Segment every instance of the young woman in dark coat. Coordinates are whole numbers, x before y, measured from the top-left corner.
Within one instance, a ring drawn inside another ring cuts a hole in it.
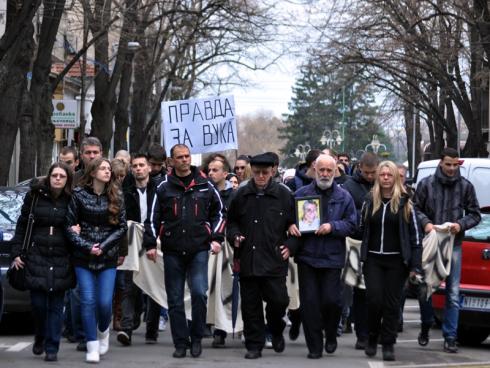
[[[26,267],[26,281],[27,287],[30,292],[35,325],[35,341],[33,347],[33,352],[36,356],[46,352],[45,361],[56,361],[58,353],[63,321],[64,294],[74,283],[74,274],[70,259],[70,245],[65,236],[65,220],[72,187],[72,172],[66,164],[59,162],[53,164],[50,168],[47,176],[31,184],[31,190],[26,195],[17,224],[13,245],[12,253],[15,267],[20,268]],[[35,200],[33,209],[34,223],[30,240],[30,247],[25,262],[20,259],[21,250],[26,231],[31,205]]]
[[[110,162],[106,159],[98,158],[91,161],[87,166],[77,188],[75,188],[68,209],[66,228],[68,236],[73,245],[73,260],[79,286],[83,328],[86,335],[87,345],[86,361],[92,363],[99,362],[100,355],[104,355],[109,350],[109,326],[112,314],[112,303],[116,274],[116,269],[120,252],[120,240],[125,234],[127,229],[126,218],[122,193],[115,179]]]
[[[363,234],[361,249],[361,258],[364,263],[363,270],[365,278],[368,309],[368,342],[364,352],[370,357],[375,356],[379,337],[382,345],[383,360],[391,361],[395,360],[394,347],[396,340],[400,309],[400,303],[404,285],[410,273],[412,277],[421,272],[421,256],[422,252],[421,239],[418,229],[415,210],[402,183],[396,165],[390,161],[383,161],[378,167],[375,181],[372,191],[364,203],[361,216],[361,230]]]

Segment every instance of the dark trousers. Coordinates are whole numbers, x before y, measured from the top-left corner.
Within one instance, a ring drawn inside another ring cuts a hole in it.
[[[71,319],[71,323],[73,331],[73,336],[74,334],[76,340],[80,342],[86,340],[85,333],[83,329],[81,313],[81,305],[80,300],[79,289],[78,285],[73,289],[69,290],[70,306]]]
[[[208,277],[207,273],[208,261],[208,251],[201,251],[193,255],[183,256],[164,253],[165,283],[169,310],[168,310],[173,341],[175,348],[187,348],[190,342],[195,341],[200,341],[203,337],[206,324]],[[192,315],[192,323],[190,329],[187,322],[184,303],[184,289],[186,280],[187,280],[191,295]]]
[[[366,340],[368,336],[367,310],[366,290],[354,287],[353,290],[353,301],[352,305],[354,320],[355,331],[357,339],[362,340]]]
[[[46,353],[58,353],[63,321],[64,292],[49,293],[44,291],[31,290],[31,298],[32,310],[34,318],[36,339],[44,339],[44,349]]]
[[[401,255],[375,255],[369,254],[367,260],[364,265],[364,270],[368,308],[368,322],[369,338],[376,339],[380,335],[382,344],[394,344],[396,341],[399,318],[401,297],[408,274],[408,270],[402,260]]]
[[[262,350],[265,343],[265,327],[263,302],[267,302],[265,310],[267,324],[270,331],[273,336],[281,336],[286,325],[283,319],[287,309],[289,302],[286,285],[286,276],[281,277],[240,277],[240,290],[242,317],[244,324],[245,343],[247,350]]]
[[[342,298],[341,269],[325,268],[315,268],[303,263],[298,263],[299,289],[302,319],[303,323],[306,343],[311,353],[321,353],[323,349],[323,331],[325,331],[326,342],[335,342],[337,329],[342,309]]]
[[[135,319],[141,318],[142,308],[142,291],[133,283],[133,271],[128,271],[118,271],[120,278],[119,288],[121,293],[121,329],[130,335],[135,325]]]
[[[147,300],[146,319],[146,336],[144,337],[151,338],[158,338],[158,330],[161,312],[162,307],[149,296]]]

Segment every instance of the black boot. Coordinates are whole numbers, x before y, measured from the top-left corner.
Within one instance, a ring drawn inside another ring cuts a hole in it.
[[[429,337],[430,325],[424,324],[421,325],[421,330],[418,336],[418,344],[421,346],[427,346],[429,342]]]
[[[35,336],[35,340],[32,349],[32,351],[34,355],[39,355],[43,354],[44,350],[44,337],[40,336]]]
[[[383,360],[386,361],[393,361],[395,360],[394,349],[394,345],[392,344],[385,344],[382,346],[382,350]]]
[[[367,342],[365,348],[365,354],[370,357],[374,357],[376,355],[377,351],[378,337],[376,336],[370,336],[367,340]]]

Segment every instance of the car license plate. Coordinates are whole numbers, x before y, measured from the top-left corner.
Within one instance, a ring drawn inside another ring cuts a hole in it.
[[[463,300],[463,308],[466,309],[489,310],[490,312],[490,299],[477,297],[467,297],[465,296]]]

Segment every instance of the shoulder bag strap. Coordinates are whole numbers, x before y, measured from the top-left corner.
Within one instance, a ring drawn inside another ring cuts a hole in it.
[[[29,214],[27,226],[22,247],[22,253],[26,254],[30,246],[30,242],[32,231],[32,230],[34,223],[34,216],[33,211],[35,207],[37,202],[38,196],[39,195],[35,194],[32,202],[31,203],[30,212]]]

